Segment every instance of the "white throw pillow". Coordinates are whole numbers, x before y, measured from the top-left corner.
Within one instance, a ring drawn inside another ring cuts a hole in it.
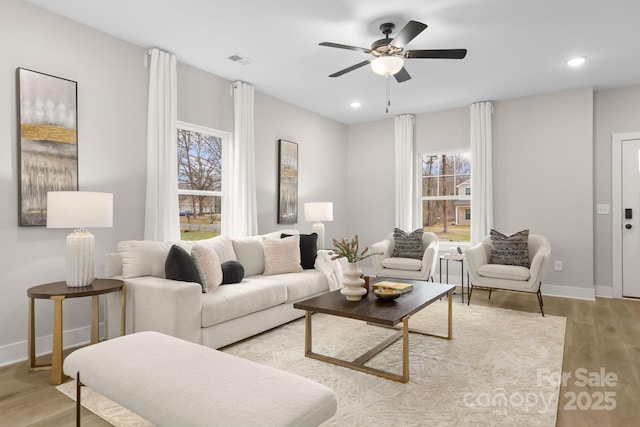
[[[204,293],[210,293],[216,290],[222,282],[223,276],[220,260],[216,252],[211,245],[205,244],[198,244],[190,251],[193,258],[201,280]]]
[[[264,274],[264,255],[262,237],[258,236],[254,237],[242,238],[232,238],[233,247],[237,257],[237,261],[243,266],[245,273],[245,277],[248,276]]]
[[[237,257],[230,237],[222,235],[208,239],[199,241],[198,244],[206,244],[211,245],[216,252],[221,263],[229,261],[237,261]]]
[[[266,239],[263,241],[264,251],[264,275],[301,272],[302,268],[300,261],[299,236],[293,236],[281,239]]]

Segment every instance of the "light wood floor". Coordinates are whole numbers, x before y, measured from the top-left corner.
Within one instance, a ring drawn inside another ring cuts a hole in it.
[[[564,352],[563,371],[572,375],[561,388],[557,420],[557,425],[562,427],[585,426],[636,426],[640,421],[640,301],[598,298],[596,302],[549,297],[544,297],[544,309],[546,314],[568,317]],[[50,385],[48,371],[29,372],[25,361],[11,366],[0,368],[0,426],[75,426],[75,407],[73,402]],[[536,295],[499,291],[494,291],[489,301],[487,291],[474,290],[471,304],[484,305],[539,313]],[[584,386],[576,385],[576,371],[582,368],[588,373],[597,372],[602,368],[617,375],[618,381],[615,387]],[[599,402],[602,406],[615,405],[614,410],[598,410],[578,409],[597,403],[599,393],[614,392],[613,400]],[[82,426],[106,426],[110,425],[88,411],[82,410]],[[571,395],[578,397],[572,404]]]

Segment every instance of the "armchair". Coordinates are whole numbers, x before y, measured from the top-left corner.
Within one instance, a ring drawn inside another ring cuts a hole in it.
[[[528,234],[528,247],[530,268],[520,266],[493,264],[489,263],[492,245],[490,236],[485,237],[481,242],[465,251],[468,262],[468,269],[470,276],[470,290],[467,304],[469,304],[474,287],[489,288],[489,299],[492,289],[497,289],[533,293],[537,294],[541,313],[544,317],[541,289],[541,282],[546,272],[550,256],[550,245],[547,239],[543,236],[535,234]]]
[[[424,251],[422,259],[392,257],[395,245],[393,232],[391,233],[383,240],[372,245],[371,248],[374,252],[382,253],[382,255],[373,255],[373,261],[374,267],[377,277],[384,277],[428,281],[430,278],[433,282],[433,274],[436,264],[439,245],[438,237],[434,233],[428,232],[423,232],[422,241]]]

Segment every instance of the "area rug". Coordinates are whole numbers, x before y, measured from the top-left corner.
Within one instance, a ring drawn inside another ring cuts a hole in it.
[[[225,352],[300,375],[326,385],[338,394],[338,412],[325,426],[507,425],[555,426],[561,374],[566,318],[553,316],[453,303],[453,339],[449,341],[415,334],[410,335],[410,381],[404,384],[304,357],[304,319],[298,320],[226,348]],[[354,359],[394,332],[389,329],[368,325],[363,322],[320,314],[313,314],[314,351],[343,359]],[[142,426],[143,420],[131,418],[123,408],[88,390],[93,396],[83,397],[83,405],[116,426]],[[410,326],[446,335],[447,303],[440,300],[411,318]],[[369,366],[401,373],[401,342],[398,341],[368,362]],[[61,386],[70,388],[69,396],[74,397],[73,382]]]

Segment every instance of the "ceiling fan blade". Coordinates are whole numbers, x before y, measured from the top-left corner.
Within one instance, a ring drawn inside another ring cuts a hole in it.
[[[399,72],[394,75],[395,78],[398,83],[402,83],[412,78],[411,77],[404,67],[399,71]]]
[[[427,58],[450,59],[462,59],[466,57],[467,51],[466,49],[442,49],[440,50],[415,50],[405,51],[403,56],[406,58]]]
[[[427,25],[416,21],[409,21],[405,26],[394,38],[390,43],[391,46],[402,48],[412,40],[423,31],[427,28]]]
[[[371,49],[359,47],[340,44],[328,42],[323,42],[318,45],[323,46],[337,48],[350,50],[359,51],[366,53],[370,53]]]
[[[370,63],[372,59],[369,59],[357,64],[342,70],[330,75],[329,77],[338,77],[342,75],[357,69],[366,65]]]

